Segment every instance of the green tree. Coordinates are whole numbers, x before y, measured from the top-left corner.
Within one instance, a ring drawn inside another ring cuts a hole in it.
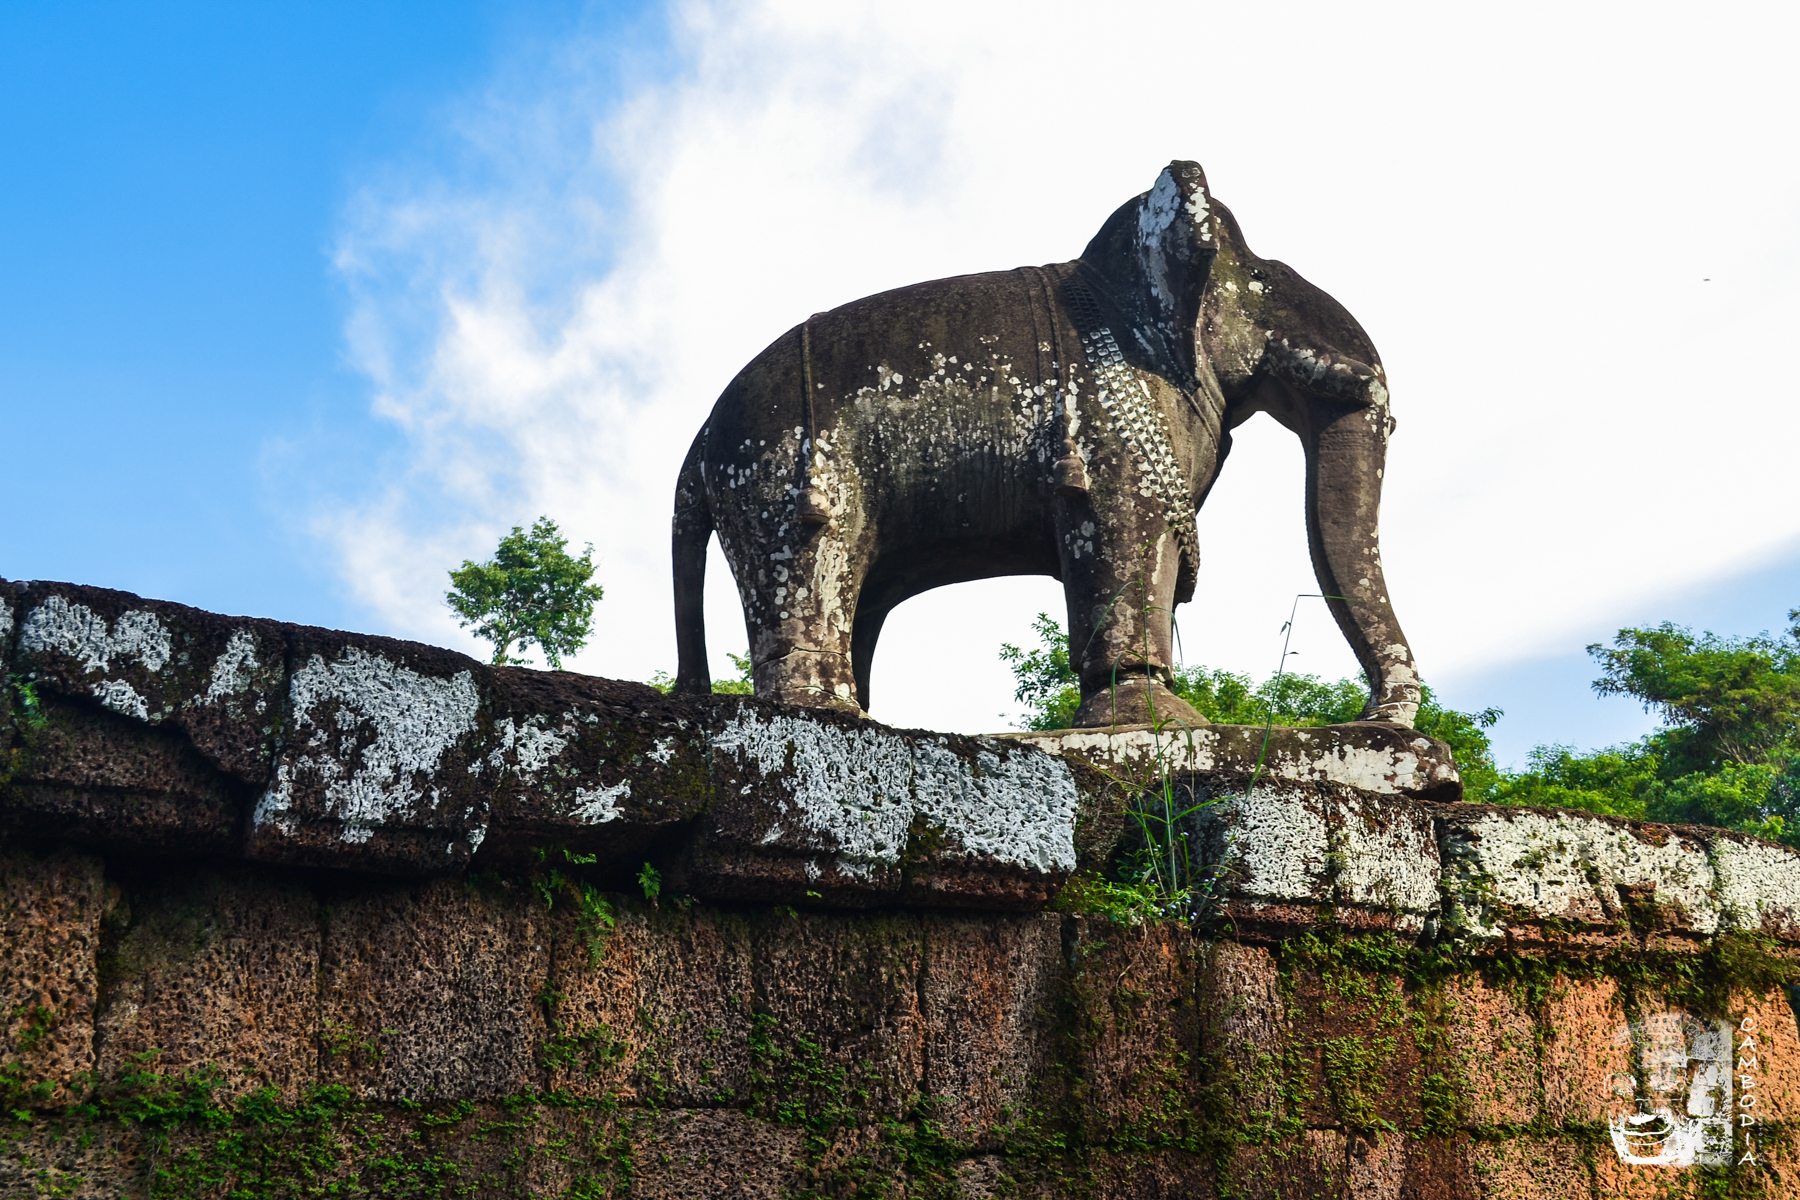
[[[493,663],[520,665],[525,661],[512,652],[515,644],[521,652],[535,643],[552,669],[561,670],[562,655],[575,653],[585,645],[591,629],[594,604],[604,596],[602,586],[591,582],[594,571],[591,544],[579,559],[569,555],[556,522],[541,516],[528,532],[517,526],[500,541],[495,557],[484,564],[465,560],[461,567],[449,573],[452,586],[444,598],[464,627],[474,626],[475,634],[494,645]]]
[[[735,679],[713,681],[711,689],[713,694],[733,694],[750,695],[754,694],[752,661],[747,650],[743,655],[728,652],[727,656],[739,672]],[[675,684],[674,676],[665,671],[658,670],[650,679],[650,685],[667,694],[672,692]]]
[[[1039,613],[1032,624],[1040,644],[1031,651],[1003,642],[1000,652],[1001,659],[1009,664],[1015,678],[1015,700],[1028,707],[1023,721],[1026,729],[1037,731],[1069,728],[1080,702],[1079,682],[1070,664],[1067,638],[1060,624],[1046,613]]]
[[[1669,770],[1677,775],[1718,770],[1728,763],[1743,765],[1763,763],[1794,740],[1800,700],[1800,627],[1791,628],[1785,636],[1722,637],[1709,632],[1697,637],[1690,630],[1666,622],[1655,627],[1621,629],[1610,648],[1595,643],[1587,648],[1603,669],[1593,686],[1598,694],[1631,696],[1662,716],[1664,728],[1657,736]],[[1800,620],[1800,609],[1789,612],[1789,622]]]
[[[1581,753],[1566,745],[1539,747],[1530,757],[1528,771],[1503,777],[1493,798],[1502,803],[1567,806],[1628,817],[1729,828],[1800,843],[1800,624],[1780,636],[1729,637],[1693,631],[1667,622],[1653,627],[1621,629],[1610,647],[1595,643],[1587,648],[1602,670],[1593,686],[1600,695],[1631,696],[1662,718],[1662,727],[1637,742]],[[1790,623],[1800,621],[1800,609],[1788,613]]]

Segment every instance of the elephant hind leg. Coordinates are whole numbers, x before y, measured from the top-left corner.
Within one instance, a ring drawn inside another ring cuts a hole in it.
[[[852,661],[857,701],[864,710],[868,710],[870,703],[870,679],[876,646],[889,609],[874,611],[859,606],[854,623],[852,642]]]
[[[850,613],[854,612],[861,574],[833,528],[828,527],[808,535],[779,569],[759,580],[753,602],[746,602],[756,696],[800,706],[839,708],[860,711],[858,681],[854,667]]]

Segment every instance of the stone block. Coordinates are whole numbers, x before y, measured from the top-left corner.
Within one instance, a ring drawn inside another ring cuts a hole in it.
[[[479,778],[484,732],[492,723],[475,676],[481,667],[466,656],[419,644],[295,627],[289,634],[293,668],[287,685],[285,734],[268,786],[254,807],[249,838],[249,857],[262,861],[407,874],[446,872],[464,867],[485,834],[491,792]]]
[[[1800,942],[1800,854],[1790,847],[1720,830],[1705,830],[1702,835],[1706,837],[1714,871],[1721,927],[1761,932],[1792,942]]]
[[[793,711],[743,700],[727,711],[711,742],[715,800],[672,866],[671,882],[684,891],[707,898],[857,906],[898,901],[983,908],[1034,908],[1049,900],[1073,868],[1077,792],[1068,768],[1051,756],[1000,740],[903,733],[834,713]]]
[[[94,1063],[94,1026],[98,995],[97,963],[101,926],[110,903],[99,861],[64,852],[42,857],[15,850],[0,857],[0,1020],[5,1040],[0,1045],[0,1084],[10,1108],[41,1108],[65,1105],[85,1096]]]
[[[1578,812],[1466,806],[1443,811],[1444,881],[1449,894],[1449,919],[1456,935],[1476,942],[1504,940],[1518,947],[1558,941],[1596,946],[1631,941],[1634,929],[1645,936],[1654,928],[1703,938],[1719,930],[1720,907],[1715,895],[1716,875],[1706,842],[1696,835],[1680,834],[1665,826],[1638,824]]]
[[[1291,1045],[1282,985],[1274,959],[1267,948],[1221,940],[1206,946],[1197,986],[1197,1006],[1201,1021],[1201,1046],[1207,1068],[1226,1091],[1231,1112],[1244,1124],[1253,1127],[1274,1126],[1288,1115],[1283,1097],[1284,1061]]]
[[[867,1095],[862,1104],[868,1111],[900,1118],[922,1090],[926,1033],[919,992],[925,957],[924,918],[912,915],[862,916],[804,913],[791,916],[777,909],[753,917],[754,979],[757,1045],[752,1048],[752,1066],[766,1082],[746,1097],[753,1108],[797,1096],[812,1109],[853,1091]],[[832,1082],[839,1068],[844,1072],[840,1082]]]
[[[491,1100],[542,1089],[544,1079],[539,1054],[550,1033],[542,999],[550,984],[548,939],[537,910],[516,885],[441,881],[337,897],[328,906],[322,958],[320,1012],[321,1075],[373,1100]]]
[[[1467,1134],[1448,1137],[1413,1137],[1406,1140],[1404,1175],[1400,1191],[1401,1200],[1469,1200],[1480,1195],[1475,1182],[1472,1161],[1473,1142]]]
[[[1345,1195],[1348,1167],[1345,1133],[1336,1129],[1308,1129],[1291,1139],[1278,1143],[1238,1147],[1232,1166],[1233,1194],[1251,1200],[1337,1200]]]
[[[750,1038],[755,1029],[751,926],[746,917],[703,906],[653,908],[635,901],[616,904],[616,927],[598,937],[580,927],[566,904],[559,904],[545,923],[552,951],[553,972],[550,1039],[540,1054],[548,1070],[548,1086],[583,1098],[611,1097],[667,1107],[697,1107],[741,1101],[750,1084]]]
[[[712,801],[710,733],[716,720],[709,701],[667,697],[647,685],[505,666],[481,673],[494,722],[471,769],[492,792],[492,812],[478,859],[481,864],[528,865],[534,850],[559,845],[595,858],[600,867],[637,867],[657,842],[690,821]]]
[[[157,885],[133,888],[129,894],[130,922],[111,953],[106,1005],[98,1021],[98,1065],[101,1078],[108,1081],[137,1062],[166,1075],[184,1075],[210,1067],[224,1079],[221,1097],[236,1097],[263,1086],[274,1086],[285,1103],[294,1103],[317,1074],[319,1049],[317,1012],[321,922],[312,893],[298,886],[236,874],[196,873],[174,876]]]
[[[1399,977],[1339,963],[1325,962],[1297,967],[1292,973],[1288,1012],[1293,1057],[1308,1074],[1288,1081],[1311,1096],[1303,1114],[1308,1125],[1353,1128],[1417,1128],[1424,1120],[1420,1082],[1426,1075],[1427,1061],[1417,1037],[1417,1013]]]
[[[1447,746],[1384,724],[1267,730],[1260,727],[1221,726],[1162,733],[1143,727],[1112,732],[1091,730],[1022,735],[1018,738],[1088,764],[1110,782],[1105,802],[1120,808],[1169,784],[1190,814],[1176,822],[1199,849],[1196,886],[1205,915],[1238,936],[1280,939],[1317,924],[1325,908],[1340,928],[1393,930],[1410,937],[1423,931],[1438,909],[1439,859],[1431,803],[1461,794]]]
[[[1400,1200],[1406,1179],[1408,1140],[1396,1132],[1375,1132],[1353,1131],[1347,1137],[1346,1195],[1352,1200]]]
[[[1192,825],[1210,900],[1209,919],[1239,937],[1281,939],[1319,922],[1321,909],[1330,909],[1330,921],[1345,929],[1388,930],[1409,938],[1422,932],[1437,910],[1439,865],[1431,808],[1409,800],[1304,791],[1275,783],[1244,795],[1221,799],[1195,814]]]
[[[99,1124],[77,1118],[58,1118],[0,1124],[0,1196],[49,1200],[119,1200],[144,1196],[146,1145],[136,1130],[110,1124]]]
[[[39,723],[22,731],[12,755],[11,777],[0,789],[0,820],[7,832],[36,841],[66,841],[136,858],[185,859],[224,859],[238,856],[249,789],[209,762],[177,728],[152,726],[49,691],[40,692]]]
[[[267,777],[280,724],[280,698],[286,675],[288,627],[264,620],[225,617],[176,604],[144,599],[129,593],[66,584],[34,582],[17,585],[17,660],[12,669],[35,679],[44,691],[84,699],[131,720],[179,729],[208,760],[241,781],[258,785]]]
[[[1083,1117],[1101,1137],[1136,1124],[1171,1120],[1177,1128],[1195,1108],[1201,1080],[1199,1059],[1201,1017],[1194,1002],[1201,959],[1197,936],[1179,925],[1110,926],[1074,917],[1066,939],[1073,1027],[1081,1032],[1064,1065],[1075,1070],[1081,1089],[1077,1098]]]
[[[922,1093],[942,1100],[937,1116],[951,1138],[964,1139],[1009,1122],[1042,1103],[1042,1078],[1051,1068],[1044,1051],[1063,974],[1062,918],[1045,914],[967,919],[948,915],[931,917],[925,924],[925,958],[920,1001],[925,1042]]]
[[[1168,1149],[1130,1153],[1091,1151],[1084,1165],[1080,1184],[1065,1178],[1052,1181],[1036,1181],[1036,1188],[990,1191],[985,1194],[1000,1197],[1039,1197],[1052,1200],[1071,1195],[1103,1197],[1107,1200],[1213,1200],[1217,1195],[1214,1164],[1204,1155]]]
[[[1441,1014],[1446,1042],[1455,1062],[1466,1107],[1464,1118],[1473,1127],[1528,1124],[1537,1118],[1542,1093],[1537,1025],[1530,1015],[1507,990],[1489,987],[1478,975],[1466,975],[1449,980],[1443,989]]]
[[[1485,1200],[1567,1200],[1588,1195],[1591,1184],[1581,1144],[1575,1140],[1517,1136],[1495,1141],[1476,1141],[1472,1155],[1473,1175],[1478,1188],[1475,1194]]]
[[[802,1130],[759,1120],[734,1110],[661,1111],[635,1124],[631,1135],[634,1173],[629,1194],[636,1200],[687,1200],[701,1196],[733,1200],[783,1200],[802,1179],[804,1151]]]
[[[1361,794],[1450,802],[1461,798],[1461,783],[1448,745],[1410,730],[1384,723],[1355,723],[1307,728],[1216,725],[1158,731],[1148,726],[1127,726],[1109,730],[1071,730],[1005,735],[1058,754],[1083,758],[1118,778],[1148,788],[1165,776],[1194,776],[1218,792],[1247,790],[1252,780],[1351,790]]]
[[[1619,1031],[1627,1028],[1627,1014],[1618,987],[1611,978],[1579,979],[1561,976],[1544,1001],[1542,1021],[1543,1037],[1542,1067],[1545,1119],[1554,1127],[1604,1124],[1618,1079],[1632,1072],[1630,1037],[1619,1037]]]

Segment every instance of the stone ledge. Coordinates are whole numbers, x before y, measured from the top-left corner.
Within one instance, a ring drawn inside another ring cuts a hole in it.
[[[448,650],[390,639],[214,614],[124,593],[64,584],[0,582],[0,658],[35,685],[44,707],[37,723],[4,709],[0,736],[14,743],[0,817],[14,832],[128,853],[223,859],[416,877],[518,863],[550,847],[626,872],[649,859],[667,864],[674,886],[698,897],[859,906],[896,902],[987,908],[1041,907],[1074,867],[1078,792],[1068,764],[1035,748],[995,739],[897,731],[865,720],[736,697],[671,697],[640,684],[485,665]]]
[[[1578,811],[1455,805],[1439,815],[1445,874],[1446,917],[1459,936],[1520,946],[1549,942],[1604,947],[1628,942],[1679,948],[1722,932],[1748,931],[1800,943],[1800,855],[1783,846],[1724,830],[1627,821]]]
[[[1151,788],[1166,773],[1179,808],[1192,810],[1178,823],[1190,840],[1204,917],[1246,938],[1279,939],[1320,923],[1325,909],[1331,922],[1350,929],[1388,929],[1413,938],[1433,923],[1440,906],[1440,865],[1433,815],[1440,802],[1458,799],[1462,787],[1448,746],[1413,731],[1379,722],[1295,729],[1223,725],[1155,730],[1148,726],[1016,735],[1018,739],[1087,763],[1124,793]]]
[[[1785,847],[1722,831],[1635,824],[1581,813],[1467,806],[1446,745],[1382,722],[1300,729],[1222,726],[1159,733],[1147,726],[978,737],[893,729],[851,716],[736,697],[670,697],[641,684],[483,664],[438,647],[217,614],[98,588],[0,581],[0,668],[34,682],[42,709],[25,714],[11,687],[0,691],[0,829],[45,844],[66,842],[128,857],[270,864],[412,878],[521,866],[558,847],[622,887],[646,860],[662,868],[672,890],[710,899],[837,907],[909,905],[1029,911],[1050,901],[1074,868],[1104,868],[1128,833],[1128,807],[1166,775],[1182,807],[1207,916],[1252,939],[1280,939],[1318,925],[1453,937],[1474,945],[1693,945],[1723,931],[1754,930],[1800,944],[1800,856]]]

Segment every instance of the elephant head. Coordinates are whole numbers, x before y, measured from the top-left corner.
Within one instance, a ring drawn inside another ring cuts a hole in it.
[[[1387,442],[1395,428],[1383,368],[1370,337],[1342,305],[1283,263],[1254,255],[1230,209],[1212,197],[1200,164],[1178,159],[1165,168],[1150,191],[1117,209],[1084,251],[1081,261],[1109,282],[1139,340],[1154,343],[1168,371],[1225,414],[1218,461],[1229,451],[1229,430],[1265,411],[1302,439],[1306,465],[1305,506],[1310,554],[1321,591],[1370,682],[1371,696],[1362,718],[1412,724],[1422,694],[1413,656],[1390,605],[1380,557],[1378,516]]]

